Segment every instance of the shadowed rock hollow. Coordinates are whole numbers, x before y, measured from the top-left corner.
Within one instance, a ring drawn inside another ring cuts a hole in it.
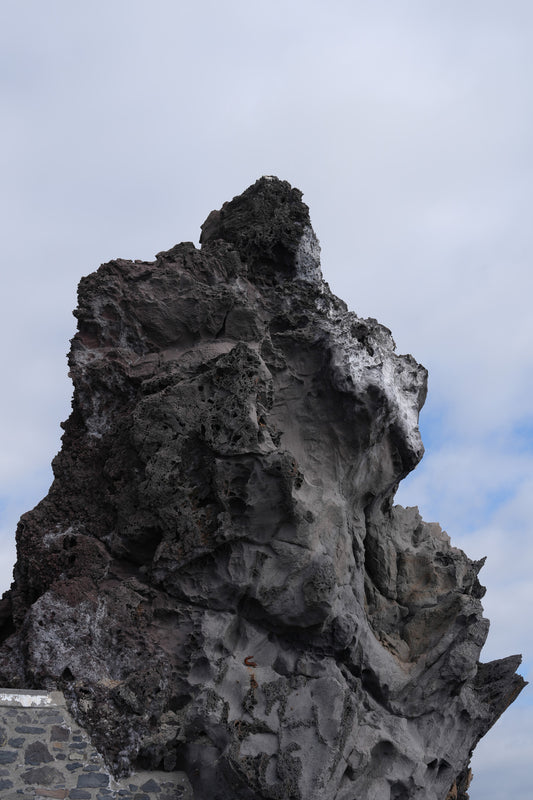
[[[0,680],[4,686],[63,689],[75,714],[117,773],[136,768],[187,771],[198,800],[354,800],[444,800],[449,796],[466,797],[471,750],[523,687],[516,656],[483,665],[478,660],[489,626],[482,614],[478,569],[435,523],[424,523],[416,509],[392,505],[398,483],[416,466],[423,453],[417,422],[426,392],[426,371],[410,356],[397,356],[389,329],[349,312],[322,279],[317,242],[300,192],[274,177],[264,177],[204,222],[200,250],[186,242],[158,255],[153,263],[113,260],[79,282],[78,329],[68,358],[75,392],[49,495],[21,520],[17,534],[18,556],[12,587],[1,602]]]

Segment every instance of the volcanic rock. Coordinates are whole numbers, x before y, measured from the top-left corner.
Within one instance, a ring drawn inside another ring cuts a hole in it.
[[[389,330],[372,319],[360,319],[332,294],[321,275],[318,243],[300,192],[274,177],[264,177],[204,222],[200,250],[188,242],[158,254],[154,262],[113,260],[79,282],[78,329],[68,358],[75,391],[49,495],[19,522],[14,583],[1,602],[0,682],[5,686],[64,690],[75,715],[119,775],[131,769],[186,770],[198,800],[354,800],[444,800],[448,796],[466,797],[471,750],[525,685],[516,672],[518,655],[485,665],[478,662],[489,626],[482,613],[479,569],[436,524],[423,522],[417,510],[392,503],[399,483],[423,457],[417,417],[426,395],[426,371],[410,355],[398,356]]]

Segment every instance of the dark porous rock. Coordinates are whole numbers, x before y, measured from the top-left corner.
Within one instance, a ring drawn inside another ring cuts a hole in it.
[[[1,604],[0,684],[64,690],[72,710],[118,775],[134,770],[186,771],[198,799],[332,800],[466,797],[472,749],[522,688],[515,657],[483,665],[478,659],[489,628],[482,612],[478,563],[453,546],[441,527],[392,502],[399,483],[423,457],[417,417],[426,395],[426,370],[410,356],[397,356],[390,331],[372,319],[360,319],[332,294],[320,271],[319,246],[299,191],[273,177],[265,177],[208,217],[202,229],[201,250],[186,242],[158,255],[153,263],[113,260],[82,280],[69,363],[74,386],[72,414],[64,426],[63,447],[53,464],[55,479],[48,496],[19,522],[14,583]],[[104,776],[89,771],[79,776],[79,791],[104,785]]]

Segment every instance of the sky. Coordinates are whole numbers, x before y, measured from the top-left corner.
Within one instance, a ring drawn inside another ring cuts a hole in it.
[[[201,224],[208,214],[265,174],[276,175],[303,190],[322,249],[322,270],[331,287],[361,317],[374,317],[392,330],[399,353],[412,353],[429,371],[429,396],[419,422],[427,454],[398,490],[397,502],[418,506],[425,520],[438,522],[472,559],[488,556],[480,577],[487,589],[483,604],[492,625],[483,660],[523,653],[522,675],[530,679],[533,661],[533,407],[533,269],[533,174],[533,4],[528,0],[284,0],[254,1],[96,0],[83,4],[65,0],[3,0],[0,6],[0,79],[3,115],[0,136],[2,246],[1,341],[3,388],[0,397],[0,589],[8,588],[15,556],[14,534],[18,517],[46,495],[51,479],[50,461],[60,448],[60,422],[69,416],[71,392],[65,355],[75,328],[76,287],[80,278],[112,258],[147,259],[181,241],[198,241]],[[471,800],[530,800],[533,748],[533,691],[528,687],[476,749]]]

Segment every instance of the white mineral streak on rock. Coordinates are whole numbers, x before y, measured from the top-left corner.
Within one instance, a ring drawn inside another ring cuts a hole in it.
[[[296,269],[298,278],[308,282],[317,282],[322,281],[322,274],[320,264],[320,244],[311,226],[307,226],[302,235],[296,255]]]
[[[88,435],[95,438],[101,438],[110,428],[110,422],[107,414],[101,407],[100,399],[96,393],[93,397],[93,409],[91,415],[86,418],[86,425]]]
[[[65,530],[61,530],[60,526],[56,526],[56,530],[45,533],[42,540],[45,547],[49,548],[59,540],[68,535],[74,533],[74,529],[71,525]]]
[[[390,411],[390,421],[396,424],[404,437],[406,445],[417,459],[422,457],[424,450],[418,426],[420,400],[425,390],[426,370],[410,356],[401,356],[395,353],[395,343],[389,330],[372,319],[362,320],[351,312],[343,314],[330,312],[329,317],[332,322],[330,334],[334,344],[332,351],[332,364],[338,387],[351,393],[355,387],[359,394],[374,386],[386,398]],[[351,330],[354,325],[365,329],[364,344],[356,339]]]
[[[101,408],[101,403],[99,395],[97,392],[90,393],[86,392],[83,397],[83,405],[85,421],[87,433],[90,437],[100,439],[109,428],[109,421],[106,414]],[[72,366],[74,366],[78,375],[83,376],[87,374],[90,367],[102,360],[105,356],[105,352],[100,348],[88,348],[78,342],[72,352],[71,356]]]

